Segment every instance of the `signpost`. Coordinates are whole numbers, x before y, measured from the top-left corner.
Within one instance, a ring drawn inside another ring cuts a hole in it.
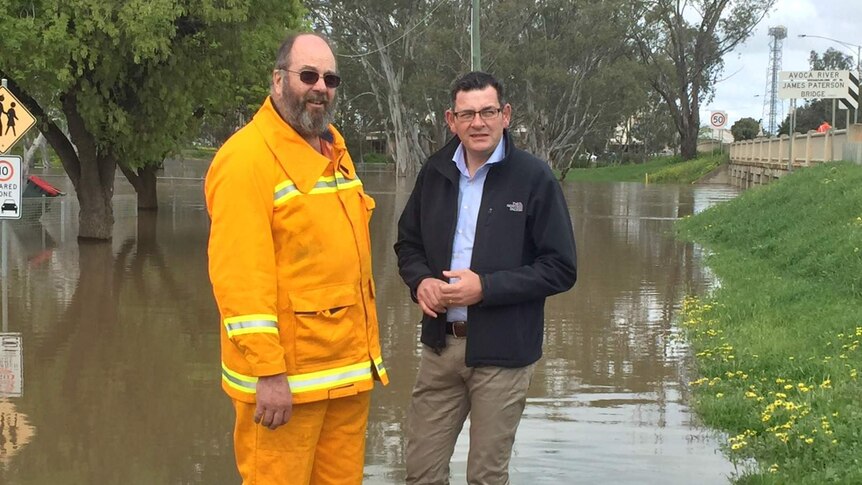
[[[23,349],[21,337],[20,333],[0,333],[0,397],[21,397],[23,394],[23,361],[22,357]]]
[[[838,99],[842,106],[849,108],[858,108],[859,80],[853,72],[847,70],[839,71],[827,71],[780,71],[779,76],[779,85],[778,96],[782,99]]]
[[[1,155],[0,160],[0,294],[0,331],[0,396],[10,396],[14,397],[22,395],[22,345],[20,333],[8,333],[8,250],[7,219],[20,219],[22,212],[23,175],[21,156]],[[0,82],[0,154],[6,153],[34,126],[36,121],[34,117],[7,88],[7,80],[3,78]]]
[[[842,107],[858,109],[858,102],[860,82],[856,74],[848,70],[813,70],[811,71],[779,71],[778,98],[791,100],[790,125],[790,136],[788,170],[792,170],[793,156],[794,135],[796,124],[795,109],[796,99],[837,99]]]
[[[723,129],[727,122],[727,116],[726,112],[722,111],[712,111],[710,115],[710,125],[713,129],[718,130],[718,135],[720,150],[723,154]]]

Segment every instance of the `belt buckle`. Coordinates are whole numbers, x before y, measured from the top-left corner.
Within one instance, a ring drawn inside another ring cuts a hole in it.
[[[467,321],[451,321],[452,329],[452,337],[459,339],[463,339],[467,337]],[[457,329],[462,329],[462,333]]]

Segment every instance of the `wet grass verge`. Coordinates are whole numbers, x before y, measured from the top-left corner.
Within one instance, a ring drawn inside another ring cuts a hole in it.
[[[710,250],[709,263],[722,283],[712,294],[689,297],[684,305],[682,326],[696,356],[698,379],[692,383],[695,399],[693,406],[706,424],[728,434],[724,450],[738,468],[733,481],[744,484],[862,483],[862,384],[859,379],[862,359],[862,166],[839,163],[804,169],[767,186],[750,190],[735,199],[679,222],[678,227],[681,237],[703,244]]]
[[[573,169],[566,175],[566,180],[597,182],[635,182],[691,184],[695,182],[716,168],[725,161],[727,156],[723,154],[702,154],[697,158],[687,161],[683,161],[677,156],[653,158],[643,163],[616,165],[593,168]]]

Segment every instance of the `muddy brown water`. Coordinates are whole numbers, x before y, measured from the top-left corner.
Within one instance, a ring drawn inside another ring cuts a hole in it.
[[[200,189],[204,165],[187,162],[171,165],[160,183],[161,210],[156,214],[137,214],[127,182],[118,179],[115,200],[116,226],[111,244],[78,244],[75,197],[27,202],[24,220],[7,224],[6,331],[21,333],[23,369],[8,379],[20,379],[21,395],[0,398],[0,483],[14,485],[97,484],[237,484],[231,442],[232,408],[220,389],[218,319],[206,272],[207,217]],[[627,183],[566,183],[564,189],[574,222],[579,255],[579,280],[574,290],[548,299],[544,356],[537,368],[513,452],[511,471],[512,484],[726,484],[733,467],[718,450],[719,436],[700,425],[688,406],[692,364],[675,322],[684,295],[704,292],[716,284],[699,248],[672,238],[673,221],[738,195],[728,186],[676,186]],[[404,421],[419,356],[419,312],[399,279],[394,255],[395,225],[412,183],[395,180],[390,172],[362,174],[366,189],[377,201],[372,231],[382,345],[392,385],[375,389],[368,431],[365,484],[403,484]],[[469,420],[452,458],[453,483],[464,483]],[[69,190],[64,176],[45,174],[46,179]],[[10,364],[0,358],[0,393]]]

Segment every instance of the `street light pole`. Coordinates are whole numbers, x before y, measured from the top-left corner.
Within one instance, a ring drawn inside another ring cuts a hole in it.
[[[848,48],[855,47],[857,53],[856,57],[857,71],[857,82],[862,82],[862,58],[862,45],[850,43],[827,37],[815,35],[803,34],[799,34],[798,37],[803,38],[817,38],[831,41],[842,45]],[[859,109],[858,104],[860,100],[860,93],[857,92],[857,107],[854,111],[854,124],[858,122],[858,113]],[[856,91],[859,91],[858,86]]]
[[[481,59],[480,36],[480,0],[472,0],[471,19],[471,71],[481,71]]]

